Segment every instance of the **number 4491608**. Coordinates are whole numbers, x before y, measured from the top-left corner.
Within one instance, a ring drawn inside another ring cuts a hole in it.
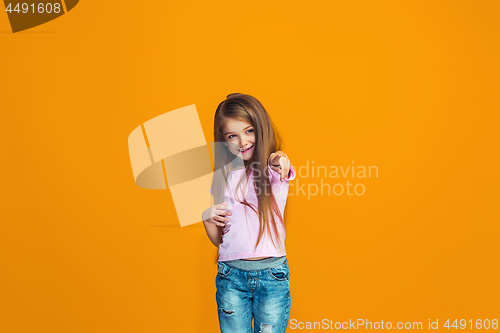
[[[46,13],[61,13],[61,3],[45,3],[47,4],[39,3],[36,7],[34,3],[30,5],[27,3],[17,3],[13,9],[12,7],[12,3],[9,3],[6,9],[6,11],[10,13],[14,12],[21,13],[41,13],[39,14]]]
[[[464,329],[468,327],[471,329],[498,329],[498,319],[483,319],[485,320],[477,319],[474,324],[472,318],[468,321],[464,320],[466,319],[461,319],[459,322],[457,318],[450,326],[450,320],[449,318],[443,326],[449,329],[452,328],[459,329],[457,328]]]

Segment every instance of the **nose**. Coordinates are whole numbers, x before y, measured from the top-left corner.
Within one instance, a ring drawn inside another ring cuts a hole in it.
[[[245,148],[247,145],[248,140],[245,138],[243,138],[242,140],[241,138],[240,145],[241,148]]]

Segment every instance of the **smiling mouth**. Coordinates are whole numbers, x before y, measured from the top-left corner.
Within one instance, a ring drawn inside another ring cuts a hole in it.
[[[246,149],[240,149],[240,152],[244,153],[249,151],[250,150],[255,146],[253,144],[252,146]]]

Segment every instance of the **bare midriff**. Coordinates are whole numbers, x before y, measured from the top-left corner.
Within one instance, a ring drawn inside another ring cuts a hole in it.
[[[270,257],[259,257],[255,258],[245,258],[241,260],[259,260],[268,258],[272,258]]]

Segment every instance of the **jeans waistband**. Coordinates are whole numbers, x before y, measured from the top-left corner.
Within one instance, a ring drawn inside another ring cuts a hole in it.
[[[270,268],[278,267],[284,264],[286,260],[286,255],[281,257],[274,257],[258,260],[241,260],[241,259],[226,261],[222,261],[226,264],[232,267],[242,270],[250,271],[251,270],[260,270]]]

